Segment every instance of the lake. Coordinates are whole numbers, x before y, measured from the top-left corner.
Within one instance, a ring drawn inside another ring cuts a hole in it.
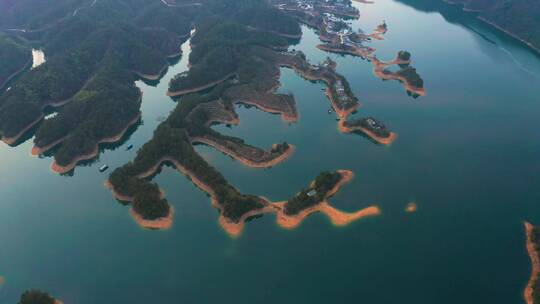
[[[424,80],[427,95],[415,99],[407,95],[399,82],[381,80],[373,75],[371,63],[356,57],[325,53],[317,49],[318,39],[312,30],[303,26],[304,38],[292,48],[303,50],[313,64],[330,57],[338,63],[337,71],[345,76],[362,105],[354,117],[375,116],[399,136],[391,146],[378,146],[361,135],[340,133],[321,83],[310,83],[287,69],[282,69],[280,92],[294,93],[301,119],[290,125],[279,118],[252,108],[238,107],[240,126],[215,126],[217,131],[245,139],[247,143],[266,148],[283,140],[297,147],[292,157],[272,169],[250,169],[211,148],[197,145],[200,154],[242,192],[261,195],[277,201],[289,198],[324,170],[351,169],[356,177],[331,199],[333,205],[347,212],[378,204],[383,215],[365,219],[337,228],[322,214],[311,215],[295,230],[281,229],[272,214],[249,222],[239,239],[230,238],[218,225],[218,212],[210,206],[209,198],[176,170],[166,167],[155,179],[175,209],[174,226],[168,231],[143,230],[131,219],[127,207],[117,202],[103,184],[112,170],[133,159],[137,150],[152,137],[152,132],[178,103],[165,95],[170,77],[187,69],[188,42],[183,45],[184,56],[170,68],[159,84],[136,83],[143,90],[142,121],[119,145],[105,146],[97,161],[76,168],[72,176],[59,176],[50,172],[51,157],[30,157],[31,139],[13,148],[0,143],[0,274],[6,281],[0,288],[0,303],[16,303],[21,293],[28,288],[44,289],[67,304],[124,303],[351,303],[523,303],[522,293],[530,274],[530,262],[525,249],[524,219],[540,225],[540,132],[537,127],[540,110],[540,58],[518,42],[491,29],[457,7],[418,0],[377,0],[376,4],[356,4],[362,15],[352,26],[369,32],[385,19],[389,29],[384,40],[371,43],[379,59],[390,60],[402,49],[412,53],[412,63]],[[403,211],[411,201],[419,205],[415,214]],[[107,163],[109,171],[101,174],[98,168]],[[125,151],[130,143],[135,149]]]

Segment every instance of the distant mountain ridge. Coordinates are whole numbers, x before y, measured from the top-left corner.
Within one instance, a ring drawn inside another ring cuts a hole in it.
[[[464,10],[478,12],[480,19],[492,25],[522,41],[538,52],[540,53],[540,1],[536,0],[442,0],[449,3],[456,4],[460,4],[464,5]]]

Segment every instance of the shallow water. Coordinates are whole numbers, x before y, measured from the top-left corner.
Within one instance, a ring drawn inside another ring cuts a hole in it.
[[[523,220],[540,223],[539,147],[537,121],[540,110],[540,59],[517,42],[496,32],[454,7],[418,1],[379,0],[373,5],[357,4],[363,17],[352,24],[369,32],[384,19],[390,28],[383,41],[372,42],[380,59],[392,59],[400,49],[411,51],[413,63],[426,83],[427,96],[413,100],[396,81],[382,81],[373,75],[370,63],[354,57],[329,54],[314,48],[319,39],[306,27],[303,40],[294,48],[303,50],[313,63],[330,56],[338,62],[338,71],[347,77],[362,105],[355,117],[374,115],[399,135],[390,147],[376,145],[360,135],[339,133],[321,84],[307,82],[290,70],[282,69],[280,92],[294,93],[301,119],[295,124],[283,123],[278,115],[269,115],[253,108],[238,108],[241,124],[236,127],[217,126],[216,130],[243,138],[249,143],[267,148],[284,140],[298,147],[293,157],[272,169],[251,169],[210,148],[198,145],[197,150],[243,192],[263,195],[274,200],[286,199],[305,186],[322,170],[351,169],[356,177],[331,200],[336,207],[350,211],[378,204],[384,215],[359,221],[337,229],[323,215],[311,215],[297,230],[287,231],[276,226],[274,216],[265,216],[248,223],[242,236],[234,241],[217,225],[218,214],[204,194],[172,168],[166,168],[156,178],[176,212],[171,231],[152,231],[140,229],[129,216],[128,208],[117,203],[102,185],[108,174],[97,171],[105,163],[113,169],[132,159],[137,149],[150,139],[160,117],[166,117],[176,104],[165,95],[169,78],[186,69],[187,56],[169,70],[157,87],[138,82],[143,92],[143,122],[120,146],[101,154],[98,161],[86,167],[77,167],[73,176],[57,176],[48,171],[52,158],[31,158],[31,140],[13,148],[0,145],[0,241],[0,274],[6,281],[0,292],[0,303],[14,303],[24,289],[42,287],[67,303],[213,303],[218,301],[241,303],[461,303],[522,303],[522,291],[529,277],[530,264],[525,250]],[[403,211],[412,200],[419,206],[416,214]],[[124,151],[127,144],[135,144],[134,150]]]

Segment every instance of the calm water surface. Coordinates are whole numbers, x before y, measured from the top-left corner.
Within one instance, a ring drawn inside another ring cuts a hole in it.
[[[122,303],[277,303],[502,303],[519,303],[531,267],[524,246],[523,219],[540,224],[540,148],[537,124],[540,113],[540,59],[516,42],[495,32],[453,7],[422,1],[378,0],[376,5],[357,4],[363,16],[352,25],[368,32],[385,19],[389,28],[384,40],[372,43],[381,59],[392,59],[400,49],[411,51],[413,63],[425,81],[428,95],[417,99],[409,97],[398,82],[381,81],[372,75],[371,64],[354,57],[328,54],[314,48],[319,39],[306,27],[303,40],[294,48],[303,50],[313,63],[330,56],[338,62],[338,71],[347,77],[362,104],[356,117],[372,115],[382,120],[400,136],[390,147],[377,146],[362,136],[339,133],[321,84],[307,82],[288,69],[282,70],[280,91],[295,93],[301,121],[290,125],[257,109],[237,108],[242,122],[236,127],[216,126],[220,132],[244,138],[248,143],[267,148],[284,140],[297,146],[296,153],[283,164],[267,170],[250,169],[208,147],[198,145],[197,150],[243,192],[263,195],[275,200],[287,199],[323,170],[352,169],[356,177],[331,202],[343,210],[354,210],[378,203],[384,213],[380,217],[361,220],[346,227],[336,228],[323,215],[313,215],[294,231],[279,229],[272,215],[250,222],[239,239],[230,239],[217,224],[218,212],[210,206],[209,198],[175,170],[166,167],[156,179],[176,211],[174,227],[168,231],[141,230],[130,217],[127,208],[116,202],[102,184],[108,175],[97,172],[102,163],[115,168],[132,159],[136,151],[125,151],[125,145],[134,144],[135,150],[150,139],[160,117],[166,117],[176,104],[164,95],[169,78],[186,69],[186,57],[172,67],[156,87],[138,82],[143,91],[143,122],[119,147],[108,147],[92,165],[76,168],[73,176],[56,176],[48,170],[52,159],[30,157],[31,140],[14,148],[0,145],[0,275],[7,279],[0,291],[0,303],[15,303],[22,291],[35,286],[49,291],[67,304]],[[418,213],[406,214],[403,210],[410,201],[418,203]]]

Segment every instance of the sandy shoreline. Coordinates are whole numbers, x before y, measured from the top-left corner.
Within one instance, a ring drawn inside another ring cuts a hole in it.
[[[352,180],[353,176],[353,172],[349,170],[338,170],[342,177],[342,178],[326,195],[324,200],[316,205],[305,209],[294,215],[287,215],[285,212],[285,206],[286,202],[280,202],[274,203],[278,208],[276,219],[279,226],[286,229],[293,229],[299,226],[304,219],[313,213],[320,212],[326,215],[332,222],[335,226],[343,226],[361,218],[372,216],[381,215],[381,210],[376,206],[372,206],[350,213],[341,211],[333,207],[328,203],[327,199],[336,194],[342,186]]]
[[[416,212],[418,207],[417,206],[416,202],[412,202],[408,203],[405,209],[405,212],[410,213],[412,213]]]
[[[268,168],[277,165],[285,160],[294,153],[295,149],[294,145],[289,145],[288,149],[283,153],[277,157],[267,161],[263,161],[259,162],[252,160],[248,159],[234,151],[209,139],[201,137],[193,137],[191,139],[192,143],[201,143],[210,146],[223,153],[231,157],[245,165],[249,167],[256,168]]]
[[[43,110],[49,106],[54,107],[60,107],[70,102],[75,94],[71,97],[57,102],[52,101],[44,103],[41,107],[42,112],[40,116],[29,124],[16,135],[11,137],[3,137],[0,139],[6,143],[6,144],[11,145],[15,144],[21,136],[38,123],[45,117]],[[93,76],[85,82],[86,83],[82,86],[81,90],[85,88],[88,83],[95,77]]]
[[[167,65],[166,63],[160,70],[158,73],[159,74],[145,74],[138,71],[133,70],[132,72],[136,75],[145,80],[151,81],[155,81],[160,79],[164,73],[169,67],[168,63]]]
[[[304,71],[298,68],[293,64],[283,62],[278,65],[281,67],[289,68],[293,70],[305,79],[312,81],[321,81],[325,83],[326,87],[326,95],[330,102],[334,110],[340,119],[347,118],[351,113],[355,111],[360,107],[360,103],[357,102],[352,106],[346,109],[342,109],[339,107],[337,102],[333,99],[332,94],[332,85],[333,79],[328,79],[324,77],[316,76],[308,74]],[[338,77],[336,74],[336,78]]]
[[[31,155],[33,156],[37,156],[42,154],[46,152],[57,145],[63,142],[68,136],[68,135],[65,136],[43,147],[39,147],[35,145],[32,147],[31,151]]]
[[[346,127],[344,124],[345,120],[341,119],[338,125],[338,129],[342,132],[345,133],[349,133],[355,131],[360,131],[374,140],[380,144],[387,145],[389,145],[394,142],[397,138],[397,134],[391,131],[389,136],[385,138],[377,135],[373,132],[363,127],[357,126],[359,127]]]
[[[167,91],[166,95],[170,97],[175,97],[188,94],[197,92],[202,91],[217,85],[222,82],[223,82],[236,75],[236,73],[231,73],[220,79],[198,87],[176,91]]]
[[[99,154],[99,144],[106,143],[112,143],[116,142],[122,138],[129,128],[133,125],[138,122],[141,116],[141,112],[139,112],[134,119],[129,122],[127,126],[116,135],[110,137],[104,138],[98,141],[93,150],[88,153],[81,155],[77,157],[68,164],[63,166],[58,164],[54,160],[51,166],[51,170],[56,173],[63,174],[68,172],[74,169],[78,162],[94,158]]]
[[[284,38],[293,39],[299,39],[301,38],[303,33],[301,32],[298,34],[287,34],[275,31],[270,31],[257,28],[251,26],[247,26],[250,30],[262,33],[268,33],[276,35]]]
[[[332,107],[338,116],[339,119],[342,120],[347,119],[347,118],[350,114],[358,109],[361,105],[357,102],[354,106],[349,108],[350,109],[340,109],[337,105],[333,98],[331,89],[327,84],[327,88],[325,92],[325,93],[332,106]]]
[[[139,226],[149,229],[164,230],[168,229],[172,227],[174,215],[174,208],[169,204],[169,213],[164,217],[159,218],[152,220],[145,219],[130,206],[130,215]],[[117,192],[112,185],[108,179],[103,185],[112,192],[115,199],[124,202],[128,202],[133,203],[134,198],[130,196],[123,195]],[[161,196],[164,197],[164,193],[160,189]]]
[[[277,109],[271,108],[264,105],[259,102],[256,102],[249,99],[242,99],[235,102],[236,103],[241,103],[259,108],[261,111],[272,114],[278,114],[280,115],[282,120],[286,122],[294,122],[298,121],[299,117],[299,116],[296,110],[294,111],[289,107],[290,112],[284,111]]]
[[[273,204],[269,204],[261,209],[252,210],[246,213],[240,218],[238,222],[233,222],[221,215],[220,215],[219,219],[219,223],[221,227],[225,230],[230,237],[235,238],[240,236],[245,226],[247,219],[251,217],[271,213],[277,212],[276,206]]]
[[[326,200],[310,208],[304,210],[297,215],[293,216],[289,216],[285,215],[283,205],[287,202],[278,202],[272,203],[264,197],[258,197],[266,204],[263,208],[252,210],[246,213],[236,222],[224,217],[222,209],[218,201],[214,190],[203,182],[192,172],[184,167],[171,157],[163,157],[153,166],[147,170],[138,174],[136,178],[145,178],[154,174],[161,166],[165,162],[171,162],[179,172],[188,177],[194,185],[209,195],[211,200],[211,205],[221,211],[218,221],[220,225],[229,236],[233,238],[240,236],[245,226],[246,220],[254,216],[271,213],[277,213],[277,224],[282,227],[290,229],[298,226],[306,217],[315,212],[320,212],[329,217],[334,225],[339,226],[343,226],[361,218],[379,215],[382,211],[376,206],[368,207],[352,213],[341,211],[329,205]],[[143,222],[134,217],[138,224],[144,227],[150,227],[154,229],[164,229],[161,227],[170,227],[172,224],[172,214],[169,219],[158,219],[159,223],[151,223],[155,221],[147,221]],[[326,198],[330,197],[338,191],[342,185],[350,181],[354,174],[348,170],[338,170],[342,175],[342,180],[333,187],[328,193]],[[104,185],[111,190],[115,198],[124,201],[132,201],[133,198],[116,192],[108,180]]]
[[[410,64],[412,62],[409,60],[405,61],[397,58],[393,60],[388,62],[384,62],[372,56],[371,61],[374,67],[373,72],[378,78],[386,80],[396,80],[400,81],[406,90],[421,96],[426,96],[426,92],[425,88],[421,88],[413,86],[409,82],[406,78],[395,73],[388,74],[383,72],[387,66],[396,65]]]
[[[532,240],[533,227],[534,226],[527,222],[523,222],[526,230],[526,240],[527,238],[526,245],[527,251],[531,261],[532,268],[530,277],[527,285],[524,291],[524,298],[527,304],[535,304],[533,298],[534,285],[535,285],[539,275],[540,271],[540,260],[539,253],[535,245]]]
[[[145,219],[131,207],[130,210],[130,214],[137,224],[143,227],[148,229],[165,230],[171,228],[173,223],[174,212],[174,208],[171,206],[169,206],[169,212],[167,216],[152,220]]]
[[[425,88],[421,88],[411,85],[407,79],[395,73],[387,74],[383,72],[384,68],[391,65],[410,64],[411,62],[410,60],[406,61],[397,59],[387,62],[380,61],[375,57],[370,54],[374,51],[370,49],[369,50],[363,49],[357,47],[352,50],[345,50],[334,48],[324,44],[320,44],[316,47],[324,51],[343,54],[348,54],[353,56],[357,56],[368,59],[372,63],[374,68],[373,71],[374,75],[381,79],[388,80],[396,80],[400,81],[405,89],[413,93],[421,96],[425,96],[426,92]],[[368,36],[374,38],[373,33]],[[380,37],[378,38],[384,39]]]
[[[341,211],[333,207],[328,202],[324,201],[317,205],[303,210],[299,214],[292,216],[287,215],[283,212],[279,212],[277,215],[277,224],[284,229],[293,229],[298,227],[305,218],[314,213],[320,212],[327,216],[335,226],[344,226],[352,222],[362,218],[380,215],[381,211],[379,207],[375,206],[371,206],[351,213]]]
[[[22,136],[29,130],[32,128],[44,118],[44,114],[42,113],[39,117],[28,125],[17,134],[15,136],[9,137],[2,137],[1,141],[2,140],[5,143],[9,145],[12,145],[16,143],[20,138]]]

